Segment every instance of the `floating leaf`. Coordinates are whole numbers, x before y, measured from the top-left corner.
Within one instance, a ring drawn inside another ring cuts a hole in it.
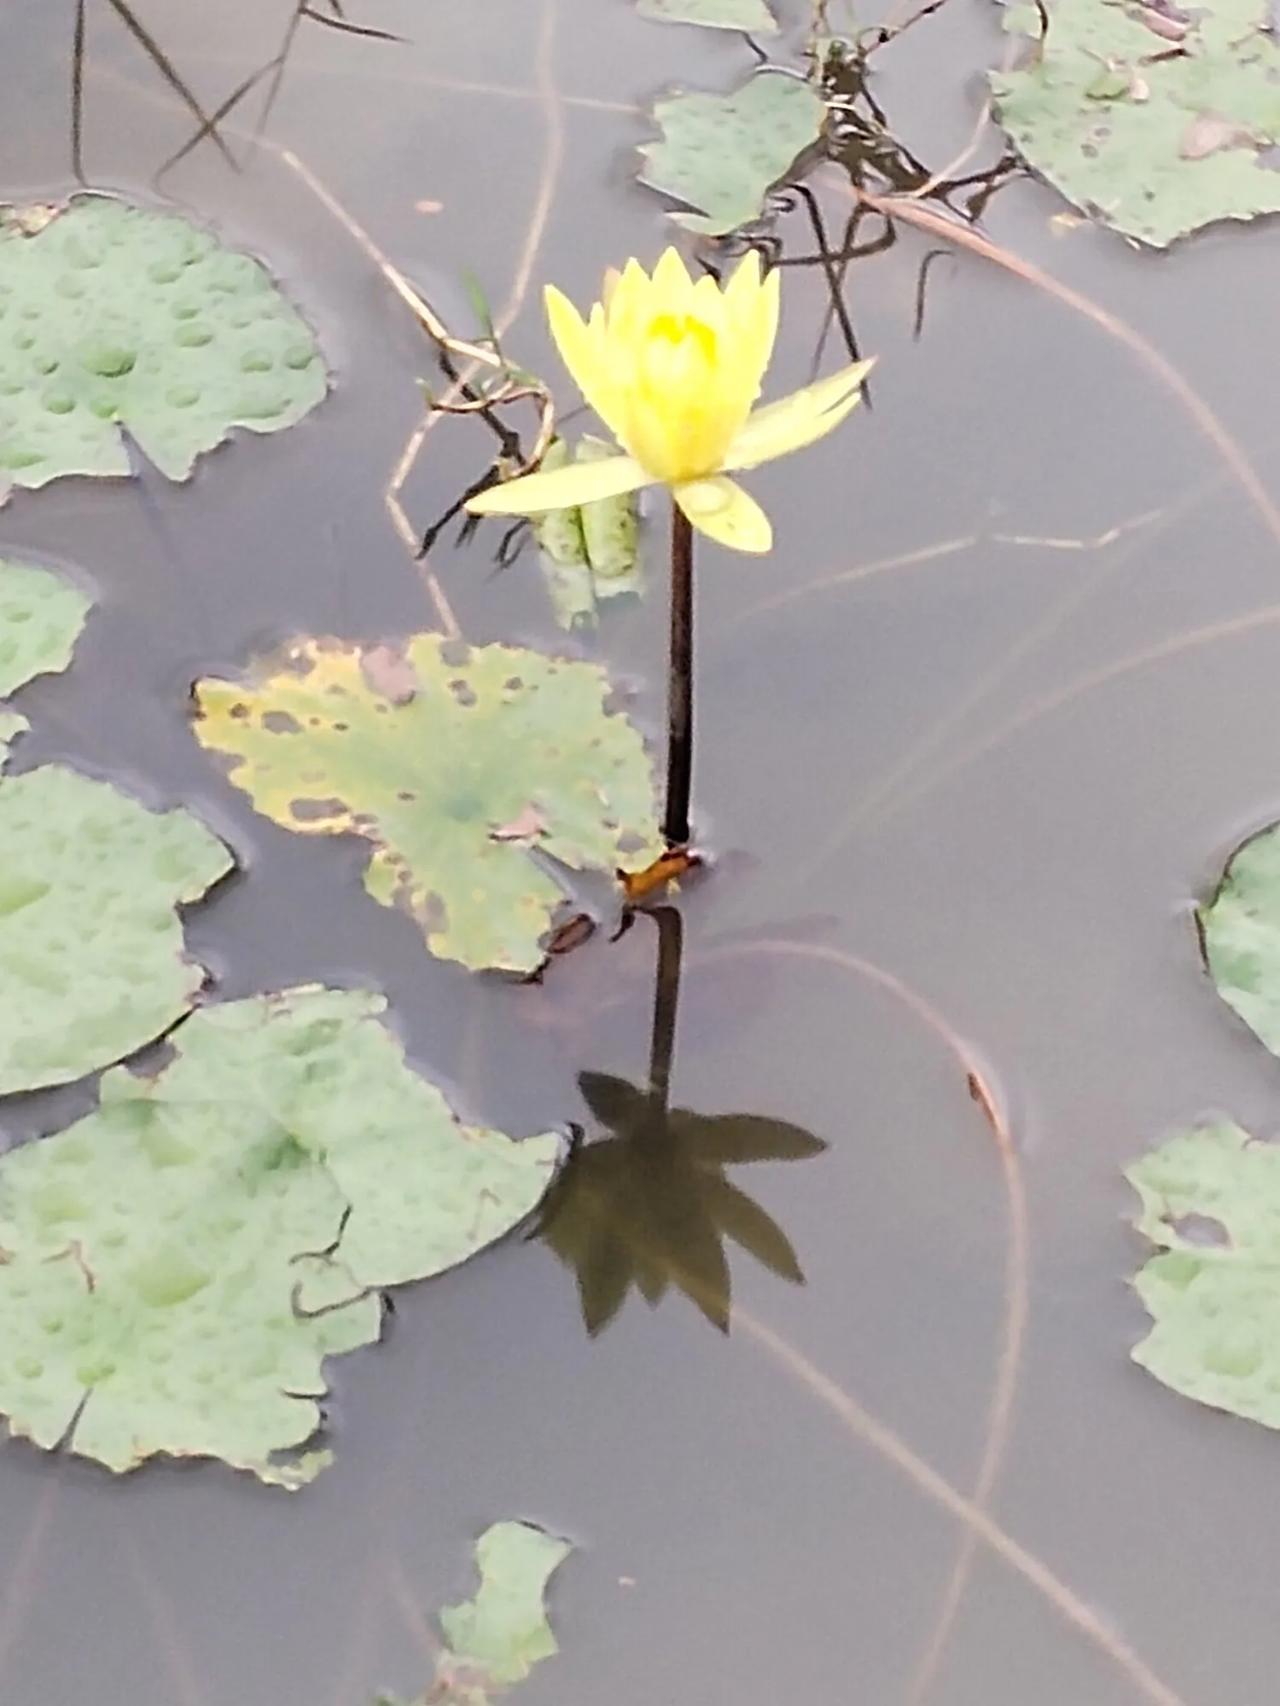
[[[155,812],[106,783],[55,765],[0,780],[0,1060],[0,1095],[65,1082],[119,1059],[160,1035],[190,1008],[205,973],[183,954],[182,928],[174,907],[197,900],[232,869],[233,861],[224,845],[186,811]]]
[[[199,454],[222,442],[236,425],[264,434],[289,427],[323,399],[328,379],[314,336],[256,259],[222,248],[211,233],[185,219],[97,195],[80,197],[30,236],[13,212],[0,223],[0,482],[35,488],[66,474],[123,475],[129,472],[125,432],[170,479],[186,478]]]
[[[638,9],[641,15],[659,20],[686,23],[758,34],[772,34],[777,32],[777,22],[764,0],[639,0]]]
[[[427,1276],[476,1252],[529,1213],[549,1183],[560,1146],[553,1133],[518,1144],[495,1132],[459,1126],[439,1091],[407,1068],[399,1045],[378,1019],[386,1002],[371,994],[310,988],[202,1009],[175,1034],[175,1057],[153,1078],[118,1069],[102,1080],[100,1109],[61,1134],[12,1150],[0,1163],[0,1405],[15,1432],[48,1449],[66,1437],[71,1450],[123,1472],[157,1454],[217,1457],[279,1485],[297,1486],[323,1468],[327,1453],[276,1458],[304,1447],[319,1426],[325,1358],[377,1340],[382,1310],[374,1287]]]
[[[0,559],[0,695],[9,695],[39,675],[63,670],[67,665],[91,602],[81,591],[46,569]],[[0,708],[0,770],[4,765],[10,743],[28,727],[24,716]]]
[[[1135,1360],[1168,1386],[1199,1402],[1280,1428],[1280,1146],[1256,1140],[1235,1124],[1223,1123],[1179,1134],[1132,1166],[1125,1174],[1143,1201],[1137,1228],[1159,1249],[1138,1274],[1135,1287],[1156,1324],[1133,1352]]]
[[[1275,37],[1269,0],[1222,0],[1210,9],[1183,10],[1166,0],[1122,6],[1107,0],[1058,0],[1044,43],[1016,70],[991,74],[999,120],[1028,162],[1071,201],[1126,235],[1159,247],[1212,222],[1280,211],[1280,172],[1268,168],[1266,151],[1280,141],[1280,46]]]
[[[531,808],[545,828],[538,847],[570,869],[643,869],[659,851],[651,767],[639,733],[624,715],[607,711],[609,681],[597,666],[501,645],[473,648],[428,633],[408,640],[401,656],[417,683],[411,697],[389,696],[370,680],[361,649],[331,640],[302,640],[257,667],[245,685],[211,679],[198,683],[196,735],[205,747],[230,755],[232,779],[266,815],[301,834],[361,834],[375,847],[364,882],[379,903],[402,907],[417,922],[433,952],[469,966],[532,972],[546,959],[541,944],[565,898],[559,885],[519,840],[503,839],[501,832]]]
[[[8,696],[40,674],[59,672],[67,667],[91,602],[80,590],[46,569],[0,559],[0,696]]]
[[[1232,856],[1213,902],[1200,910],[1201,932],[1208,969],[1221,995],[1272,1051],[1280,1054],[1280,825],[1252,837]]]
[[[599,603],[621,596],[638,596],[644,585],[638,559],[638,504],[635,492],[543,514],[533,519],[533,531],[542,553],[542,568],[556,618],[568,630],[596,625]],[[576,461],[589,461],[615,457],[616,448],[599,438],[584,434],[575,448]],[[568,446],[557,438],[545,456],[541,467],[549,471],[567,465],[570,458]]]
[[[657,101],[653,116],[663,131],[663,139],[640,146],[646,161],[640,181],[698,211],[673,213],[672,217],[687,229],[706,235],[723,235],[760,217],[767,192],[786,177],[802,153],[818,141],[826,109],[813,87],[796,77],[774,71],[760,71],[730,96],[686,92]]]
[[[473,1600],[441,1610],[440,1621],[448,1647],[440,1662],[441,1678],[455,1680],[461,1675],[487,1695],[523,1680],[537,1663],[558,1653],[558,1645],[545,1613],[544,1598],[548,1578],[573,1550],[571,1544],[530,1524],[508,1521],[492,1525],[477,1541],[475,1553],[481,1586]]]

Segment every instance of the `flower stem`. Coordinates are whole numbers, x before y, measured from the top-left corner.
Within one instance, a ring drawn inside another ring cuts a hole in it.
[[[691,524],[673,498],[671,536],[670,639],[668,694],[668,773],[663,835],[669,848],[686,846],[691,838],[689,814],[693,753],[693,541]]]

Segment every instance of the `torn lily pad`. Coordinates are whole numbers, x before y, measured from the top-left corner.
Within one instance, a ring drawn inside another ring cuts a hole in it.
[[[618,597],[638,597],[644,588],[638,556],[638,497],[633,492],[535,516],[532,521],[548,592],[558,623],[567,630],[593,627],[598,623],[600,605]],[[601,460],[617,454],[609,443],[591,435],[583,435],[571,453],[577,461]],[[540,466],[547,471],[568,465],[571,452],[564,440],[554,440]]]
[[[130,472],[126,435],[160,471],[176,481],[187,478],[200,454],[220,444],[237,425],[258,433],[275,432],[295,423],[324,397],[329,380],[314,335],[257,259],[222,247],[211,232],[177,215],[141,208],[107,196],[85,195],[33,229],[14,208],[0,214],[0,502],[9,485],[36,488],[65,475],[124,475]]]
[[[308,988],[202,1009],[175,1034],[175,1057],[152,1078],[119,1069],[102,1080],[100,1109],[62,1133],[13,1149],[0,1164],[0,1406],[15,1433],[49,1449],[59,1443],[120,1473],[156,1455],[216,1457],[271,1482],[293,1487],[315,1475],[327,1456],[306,1449],[322,1420],[326,1358],[377,1340],[382,1318],[377,1286],[424,1277],[471,1255],[528,1214],[549,1183],[560,1149],[554,1133],[517,1144],[499,1133],[460,1126],[438,1089],[407,1068],[400,1045],[379,1021],[386,1002],[370,994]]]
[[[259,664],[245,684],[213,679],[198,683],[196,735],[203,746],[229,756],[231,778],[266,816],[303,835],[359,834],[374,845],[364,884],[374,899],[410,914],[435,954],[478,968],[531,972],[545,961],[544,939],[565,899],[562,887],[531,853],[535,847],[572,870],[643,870],[659,852],[652,770],[640,734],[626,716],[608,709],[610,683],[598,666],[502,645],[475,647],[424,633],[397,650],[307,638]]]
[[[463,1673],[487,1694],[524,1680],[536,1664],[558,1653],[558,1646],[545,1612],[544,1598],[549,1578],[573,1549],[570,1543],[528,1523],[508,1521],[492,1525],[480,1538],[474,1551],[481,1586],[472,1600],[441,1610],[440,1621],[448,1649],[441,1662],[441,1673],[455,1677]]]
[[[506,1521],[493,1524],[476,1542],[475,1559],[480,1578],[480,1589],[470,1601],[442,1610],[439,1619],[446,1641],[437,1659],[435,1679],[416,1706],[482,1706],[528,1676],[536,1664],[555,1655],[559,1649],[545,1611],[545,1592],[551,1575],[574,1549],[571,1544],[525,1522]],[[381,1696],[376,1706],[400,1706],[389,1696]]]
[[[1237,1125],[1226,1122],[1179,1134],[1126,1170],[1143,1204],[1136,1228],[1159,1249],[1136,1276],[1136,1289],[1153,1320],[1152,1330],[1133,1352],[1134,1359],[1170,1388],[1212,1407],[1280,1428],[1280,1146],[1254,1139]]]
[[[120,1059],[162,1034],[191,1007],[206,974],[185,955],[178,907],[198,900],[234,867],[225,845],[185,810],[152,811],[113,786],[55,764],[0,780],[0,1080],[0,1095],[67,1082]]]
[[[671,213],[677,224],[704,235],[722,236],[761,217],[769,190],[785,180],[802,154],[819,141],[826,110],[812,85],[790,74],[760,70],[732,94],[679,93],[657,101],[653,116],[663,132],[661,140],[643,144],[639,151],[646,161],[640,181],[696,211]]]
[[[777,32],[777,22],[764,0],[639,0],[638,9],[641,15],[659,20],[692,24],[756,34],[773,34]]]
[[[1221,0],[1211,8],[1183,8],[1167,0],[1121,5],[1108,0],[1061,0],[1051,10],[1047,35],[1018,69],[991,74],[998,119],[1028,163],[1074,204],[1127,236],[1158,247],[1218,220],[1245,220],[1280,209],[1280,176],[1270,152],[1280,141],[1280,49],[1270,0]],[[1019,7],[1005,19],[1007,28],[1039,38],[1041,24],[1031,9]]]
[[[1216,895],[1198,913],[1206,964],[1219,993],[1273,1053],[1280,1054],[1280,826],[1273,826],[1250,839],[1231,857]]]

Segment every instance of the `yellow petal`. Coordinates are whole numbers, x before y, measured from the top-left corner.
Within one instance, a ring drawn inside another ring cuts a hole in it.
[[[679,252],[673,247],[668,247],[662,254],[653,271],[652,282],[655,309],[659,312],[668,312],[681,315],[689,311],[689,301],[693,285]]]
[[[465,508],[472,514],[533,514],[585,504],[601,499],[622,495],[651,483],[651,476],[631,457],[617,456],[601,461],[576,463],[552,470],[544,470],[490,487],[469,500]]]
[[[570,300],[554,286],[547,285],[544,294],[547,317],[553,339],[565,365],[582,395],[606,424],[610,425],[608,376],[603,358],[603,313],[593,309],[591,324],[586,323]]]
[[[724,459],[723,467],[733,470],[748,469],[813,444],[835,428],[850,413],[860,399],[861,385],[874,362],[864,361],[852,365],[831,376],[754,412],[740,430]]]
[[[693,526],[719,543],[732,549],[753,553],[766,553],[772,546],[772,529],[767,516],[755,500],[733,481],[720,475],[688,482],[673,487],[673,494],[676,501]]]

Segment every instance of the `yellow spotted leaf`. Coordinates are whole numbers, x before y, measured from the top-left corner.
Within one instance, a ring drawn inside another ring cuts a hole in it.
[[[548,861],[576,870],[642,871],[660,851],[652,769],[640,734],[624,714],[609,709],[610,682],[599,666],[501,645],[474,647],[425,633],[396,648],[360,648],[335,640],[303,639],[254,667],[245,683],[210,678],[197,684],[197,739],[230,760],[230,777],[266,816],[303,835],[363,835],[374,847],[364,880],[372,897],[411,915],[434,953],[472,967],[532,973],[546,958],[545,942],[565,897]],[[538,834],[513,838],[509,825],[537,822]]]

